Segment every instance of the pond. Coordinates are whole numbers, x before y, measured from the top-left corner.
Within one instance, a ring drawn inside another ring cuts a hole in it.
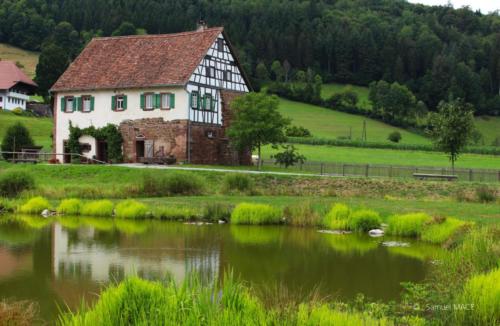
[[[39,303],[42,317],[48,321],[56,318],[60,307],[77,308],[83,296],[87,302],[95,300],[99,292],[108,282],[119,281],[128,275],[135,274],[148,279],[162,279],[169,275],[179,281],[197,271],[204,280],[212,280],[231,268],[234,275],[253,287],[262,296],[273,295],[272,290],[285,289],[291,296],[302,297],[314,291],[323,297],[350,300],[360,293],[374,300],[398,300],[401,289],[400,282],[423,280],[430,266],[431,258],[440,252],[440,248],[404,239],[410,245],[406,247],[386,247],[381,243],[393,239],[354,235],[339,235],[324,233],[311,229],[273,226],[197,225],[156,221],[131,221],[80,217],[51,219],[25,216],[0,216],[0,298],[28,299]]]

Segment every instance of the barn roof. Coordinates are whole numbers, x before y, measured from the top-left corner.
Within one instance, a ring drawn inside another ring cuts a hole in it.
[[[61,76],[53,86],[52,91],[134,88],[179,85],[185,85],[189,78],[219,34],[223,32],[223,28],[219,27],[195,31],[172,34],[154,35],[142,35],[115,37],[94,38]]]
[[[10,61],[6,61],[0,60],[0,89],[4,90],[5,89],[9,89],[19,83],[23,83],[30,86],[37,87],[37,84],[30,79],[14,62]]]

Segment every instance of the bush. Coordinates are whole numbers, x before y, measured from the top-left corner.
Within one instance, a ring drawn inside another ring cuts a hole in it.
[[[306,158],[305,156],[298,153],[294,145],[286,144],[288,145],[280,145],[283,150],[283,151],[272,155],[271,158],[275,159],[275,164],[277,164],[284,165],[286,169],[287,168],[294,165],[298,163],[302,164],[305,162]]]
[[[22,124],[19,122],[7,128],[6,132],[0,147],[2,151],[11,152],[20,151],[24,147],[32,147],[34,144],[32,137],[31,137],[28,129]],[[10,159],[13,155],[4,153],[3,156],[6,159]]]
[[[482,185],[475,189],[477,199],[478,201],[483,203],[494,202],[496,199],[496,193],[495,189],[489,187],[484,185]]]
[[[342,204],[338,203],[333,206],[332,208],[326,215],[323,219],[323,225],[328,228],[334,230],[345,230],[349,229],[349,222],[351,211],[347,205]]]
[[[145,194],[152,196],[179,195],[198,195],[203,193],[205,179],[191,173],[174,172],[166,175],[159,175],[151,173],[146,173],[143,177],[142,189]]]
[[[389,140],[394,143],[399,143],[402,138],[402,137],[401,133],[397,131],[394,131],[389,134],[388,139]]]
[[[204,220],[215,221],[221,220],[228,221],[229,221],[233,207],[231,205],[223,203],[219,203],[215,202],[216,203],[208,203],[204,208],[202,216]]]
[[[455,325],[500,325],[500,268],[497,268],[489,273],[475,276],[468,280],[465,285],[462,294],[458,297],[457,304],[468,304],[473,305],[472,309],[466,310],[454,309]]]
[[[148,209],[145,204],[139,202],[135,200],[125,200],[117,204],[115,210],[115,216],[119,218],[128,218],[126,219],[142,218],[146,217],[147,213],[148,213]]]
[[[253,189],[253,181],[251,177],[247,175],[243,174],[233,173],[229,173],[224,176],[223,181],[223,191],[228,192],[234,191],[245,192],[251,192]]]
[[[21,206],[19,210],[21,213],[30,214],[40,214],[43,210],[51,208],[49,203],[45,198],[38,196],[39,197],[34,197],[28,200],[25,204]]]
[[[113,215],[113,208],[114,206],[112,202],[108,200],[97,200],[99,201],[94,201],[88,202],[83,205],[81,209],[81,215],[92,216],[98,216],[109,217]]]
[[[0,196],[9,197],[16,197],[22,192],[26,190],[30,190],[35,188],[35,182],[33,176],[25,172],[19,171],[12,171],[0,175]]]
[[[378,213],[374,211],[366,209],[355,211],[351,214],[349,221],[349,228],[354,231],[360,232],[364,232],[368,231],[372,229],[379,228],[381,223],[381,219]]]
[[[443,243],[452,238],[453,235],[467,224],[466,222],[457,219],[451,218],[447,218],[439,223],[429,224],[425,226],[421,234],[421,239],[428,242],[439,244]]]
[[[284,209],[284,213],[285,223],[290,225],[299,226],[316,226],[320,224],[320,217],[318,213],[314,209],[310,202],[303,202],[297,204],[288,206]]]
[[[286,128],[285,132],[286,136],[291,137],[309,137],[311,136],[311,132],[307,129],[301,126],[291,126],[287,128]]]
[[[279,224],[281,221],[282,213],[280,209],[273,207],[269,205],[261,204],[241,203],[234,209],[231,215],[231,223],[236,224]]]
[[[406,236],[413,237],[417,237],[421,235],[425,224],[431,222],[432,218],[428,215],[424,213],[411,213],[409,214],[401,215],[397,215],[391,216],[388,220],[388,224],[387,233],[391,235]]]
[[[63,199],[57,208],[56,211],[61,214],[76,215],[80,214],[80,211],[82,207],[82,202],[78,199]]]

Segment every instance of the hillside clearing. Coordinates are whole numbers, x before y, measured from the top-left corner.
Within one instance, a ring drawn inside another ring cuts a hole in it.
[[[22,69],[29,77],[34,78],[35,74],[36,66],[38,62],[39,53],[25,50],[19,48],[5,43],[0,43],[0,59],[5,60],[17,62],[24,66]]]
[[[476,126],[483,136],[483,140],[485,145],[491,145],[496,138],[500,138],[500,117],[482,116],[476,118]]]
[[[329,99],[332,95],[350,90],[354,92],[358,95],[358,104],[360,108],[367,109],[371,109],[371,103],[369,100],[369,88],[367,87],[348,84],[328,83],[330,84],[322,84],[321,95],[322,99]]]

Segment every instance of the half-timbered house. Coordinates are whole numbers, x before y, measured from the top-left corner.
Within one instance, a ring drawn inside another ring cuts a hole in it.
[[[123,138],[123,154],[125,162],[137,162],[145,159],[172,155],[179,161],[208,164],[248,163],[251,155],[233,150],[225,132],[231,120],[230,105],[234,98],[250,91],[250,85],[239,63],[223,28],[208,28],[202,23],[196,31],[162,35],[148,35],[96,38],[92,40],[58,80],[51,89],[54,100],[54,151],[59,154],[68,153],[69,123],[82,129],[91,126],[98,128],[111,124],[118,125]],[[106,160],[106,143],[84,134],[79,141],[85,145],[83,155],[100,160]]]

